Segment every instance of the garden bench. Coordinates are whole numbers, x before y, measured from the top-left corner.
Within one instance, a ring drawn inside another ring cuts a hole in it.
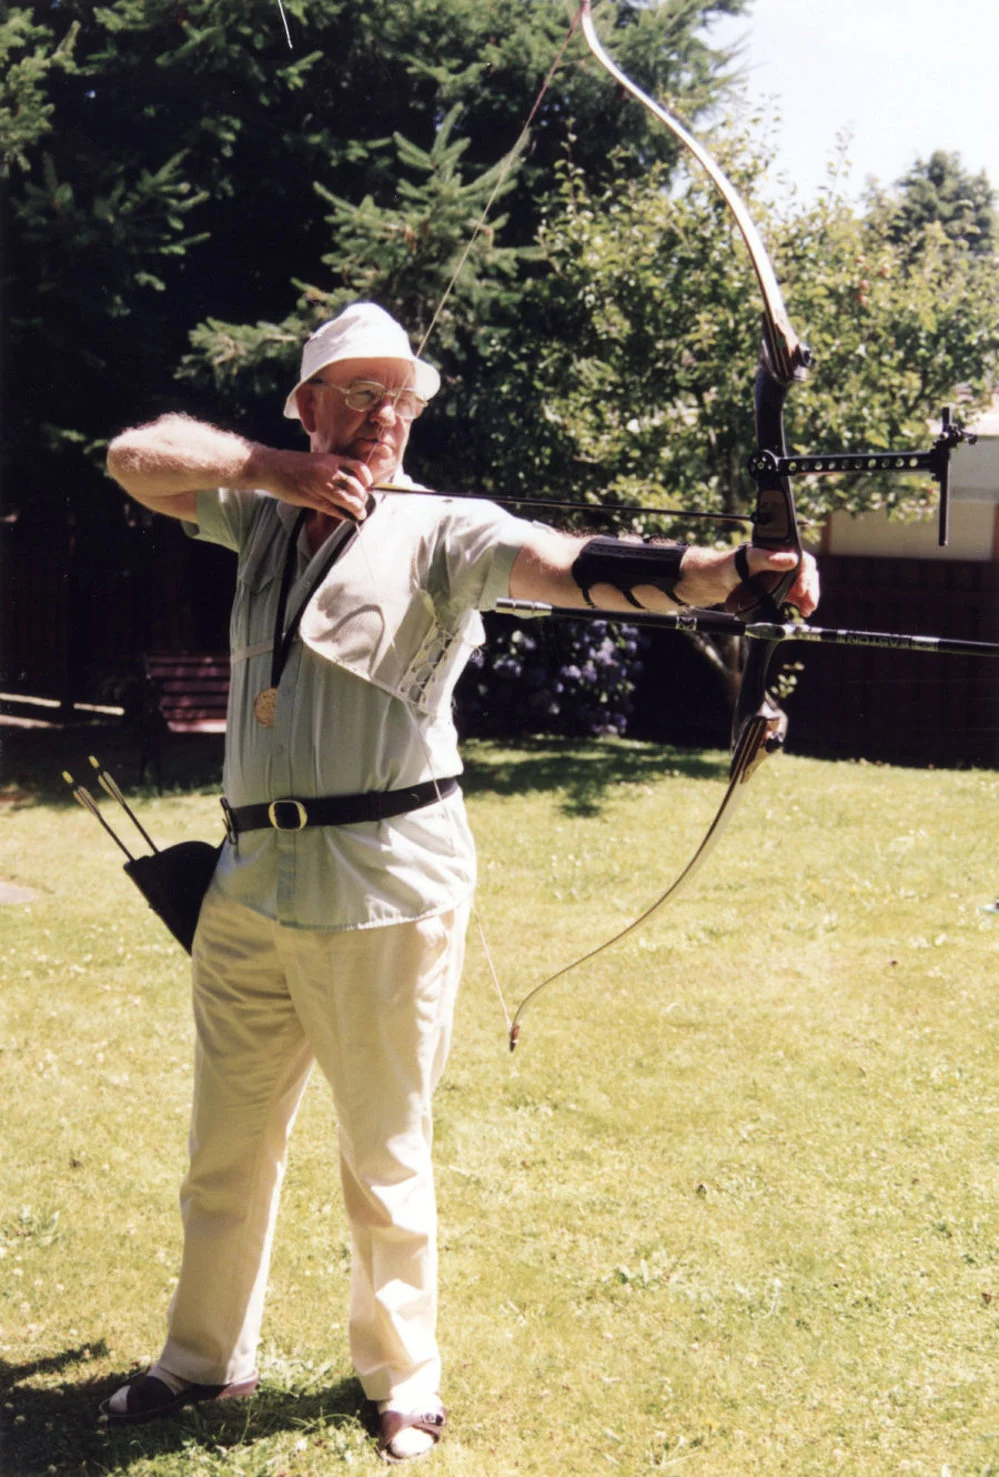
[[[154,760],[159,783],[161,764],[160,754],[162,733],[185,734],[220,734],[225,732],[230,675],[229,655],[225,652],[146,652],[143,659],[144,673],[139,770],[140,784],[150,759]]]

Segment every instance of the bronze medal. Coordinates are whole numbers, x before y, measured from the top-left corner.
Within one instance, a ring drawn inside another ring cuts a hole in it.
[[[260,691],[254,699],[252,707],[253,714],[257,722],[262,726],[270,728],[274,726],[276,716],[278,696],[278,688],[271,686]]]

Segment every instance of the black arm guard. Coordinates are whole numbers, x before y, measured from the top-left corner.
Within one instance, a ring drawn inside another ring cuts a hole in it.
[[[617,589],[635,609],[645,609],[633,594],[633,587],[640,585],[650,585],[663,592],[678,604],[685,604],[675,595],[675,588],[681,577],[681,563],[688,544],[657,544],[623,541],[614,536],[597,536],[587,541],[572,565],[571,572],[588,605],[593,606],[589,591],[594,585],[605,583]]]

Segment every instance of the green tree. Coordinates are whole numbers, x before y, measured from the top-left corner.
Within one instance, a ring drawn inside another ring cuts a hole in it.
[[[754,443],[751,388],[760,335],[756,289],[747,253],[717,192],[698,172],[681,188],[661,169],[596,194],[578,171],[565,165],[558,197],[540,236],[548,271],[533,278],[520,301],[518,326],[492,335],[483,350],[487,368],[470,392],[472,414],[491,417],[491,457],[471,472],[489,490],[578,497],[602,507],[625,501],[726,513],[751,512],[755,491],[744,465]],[[767,161],[744,142],[723,139],[719,145],[728,170],[768,228],[792,318],[818,360],[806,384],[794,387],[788,399],[788,444],[800,452],[926,447],[940,405],[960,395],[967,413],[987,401],[999,376],[999,262],[949,237],[935,220],[900,244],[892,238],[893,209],[877,198],[862,212],[831,192],[812,205],[767,214],[762,194]],[[920,516],[936,497],[935,484],[915,477],[854,479],[815,476],[794,481],[800,516],[820,522],[831,510],[884,507],[900,516]],[[701,648],[734,687],[733,648],[700,641]],[[704,528],[680,517],[658,526],[676,536],[704,538]],[[638,532],[654,526],[642,515],[624,520]]]
[[[796,447],[856,450],[924,445],[943,404],[956,402],[965,420],[988,403],[999,380],[999,257],[970,250],[964,238],[950,236],[936,219],[898,241],[893,206],[875,193],[860,211],[832,195],[784,223],[775,250],[786,270],[795,320],[804,324],[817,353],[817,367],[793,405],[792,436]],[[937,489],[922,476],[886,479],[807,478],[800,498],[805,515],[818,519],[838,507],[853,511],[881,507],[902,517],[920,517],[936,499]]]
[[[54,107],[48,96],[49,75],[60,69],[72,71],[74,45],[79,26],[73,23],[56,42],[52,27],[36,23],[28,11],[19,7],[4,15],[0,28],[0,177],[8,181],[14,168],[28,169],[30,156],[42,138],[51,133]]]
[[[562,169],[560,191],[539,238],[548,270],[535,276],[520,301],[518,330],[492,335],[484,349],[490,371],[473,393],[487,395],[507,439],[494,460],[528,495],[533,481],[567,495],[574,489],[589,499],[682,502],[716,512],[748,511],[754,492],[743,466],[753,445],[751,382],[760,339],[756,289],[747,254],[724,204],[708,181],[695,172],[681,190],[660,167],[641,179],[595,194],[576,168]],[[902,246],[892,239],[893,213],[877,198],[863,211],[833,193],[778,216],[761,196],[766,161],[746,143],[722,142],[726,165],[768,231],[793,321],[816,353],[816,369],[788,398],[788,440],[797,449],[857,450],[923,443],[940,404],[960,393],[970,410],[986,402],[999,375],[999,265],[994,257],[971,253],[933,221]],[[920,478],[884,482],[815,478],[797,481],[803,516],[820,519],[835,506],[857,510],[888,503],[902,514],[919,514],[927,492]]]
[[[984,171],[975,176],[964,169],[958,154],[937,150],[926,161],[920,160],[896,183],[894,191],[879,196],[882,207],[892,213],[889,229],[890,240],[899,244],[911,242],[917,245],[926,227],[936,221],[950,241],[963,242],[974,254],[987,255],[995,252],[999,235],[996,214],[996,194]],[[895,202],[893,211],[890,203],[893,198]]]
[[[86,0],[8,7],[0,21],[0,53],[8,62],[0,113],[7,170],[5,278],[8,358],[19,370],[7,379],[5,498],[24,520],[104,528],[107,504],[99,472],[102,442],[114,429],[177,401],[171,380],[195,327],[205,325],[194,346],[209,371],[183,394],[194,412],[219,413],[222,366],[247,371],[231,403],[261,435],[280,434],[276,386],[294,355],[292,340],[360,279],[377,288],[360,250],[367,225],[394,215],[403,232],[396,242],[373,230],[369,250],[399,287],[407,214],[426,221],[425,204],[435,207],[428,234],[407,265],[402,302],[414,303],[416,272],[454,256],[454,242],[496,164],[510,149],[566,29],[560,0],[285,0],[294,48],[288,49],[275,0],[115,0],[99,7]],[[529,149],[503,201],[503,243],[485,239],[454,307],[452,341],[458,347],[458,324],[530,269],[515,253],[530,248],[553,161],[564,147],[570,116],[581,119],[579,161],[596,180],[607,167],[607,148],[620,143],[633,173],[663,147],[631,110],[619,109],[610,80],[581,63],[578,42],[535,121]],[[648,82],[664,82],[692,113],[718,100],[724,63],[702,34],[706,19],[741,8],[742,0],[699,0],[675,10],[618,0],[612,8],[622,51]],[[417,306],[420,317],[440,283],[435,269]],[[278,350],[270,365],[246,345]]]
[[[381,207],[370,193],[357,205],[317,183],[316,193],[330,208],[327,219],[337,248],[323,257],[329,280],[339,285],[327,289],[296,280],[299,297],[294,309],[279,323],[229,324],[211,317],[191,333],[191,351],[183,360],[180,374],[198,384],[210,374],[217,397],[235,412],[252,379],[254,393],[261,395],[291,377],[304,336],[318,323],[334,315],[349,301],[374,298],[405,324],[417,344],[434,331],[433,353],[467,361],[476,329],[496,311],[496,302],[515,299],[519,266],[539,254],[534,249],[502,246],[497,241],[508,218],[494,210],[484,224],[484,209],[514,187],[517,149],[472,180],[465,180],[460,164],[471,140],[451,137],[461,108],[456,104],[443,120],[430,149],[425,152],[398,133],[393,140],[397,158],[395,203]]]

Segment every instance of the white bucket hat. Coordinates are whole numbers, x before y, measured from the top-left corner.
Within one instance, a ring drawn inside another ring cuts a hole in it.
[[[422,400],[429,400],[440,389],[440,375],[434,367],[414,356],[406,331],[388,313],[374,303],[358,302],[349,306],[334,319],[325,323],[310,336],[303,349],[299,381],[286,400],[283,416],[290,419],[300,419],[295,396],[297,390],[326,366],[339,361],[354,359],[385,359],[402,361],[414,368],[413,389]]]

